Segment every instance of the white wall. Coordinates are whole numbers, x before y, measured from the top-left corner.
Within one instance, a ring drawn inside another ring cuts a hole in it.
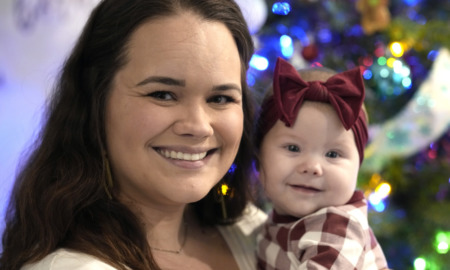
[[[98,0],[56,0],[52,2],[48,0],[0,0],[0,7],[0,216],[0,234],[4,228],[4,213],[20,157],[27,146],[31,144],[40,127],[40,122],[44,104],[60,66],[73,45],[83,26],[91,10]],[[25,22],[29,23],[29,27],[24,27]]]

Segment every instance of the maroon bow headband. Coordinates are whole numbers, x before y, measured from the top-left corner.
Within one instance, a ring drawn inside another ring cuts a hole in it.
[[[273,89],[273,96],[266,100],[262,106],[259,123],[261,139],[272,127],[278,119],[284,122],[289,128],[294,124],[299,110],[304,100],[323,102],[331,104],[336,111],[340,119],[346,130],[351,128],[354,134],[360,158],[360,163],[362,163],[364,155],[364,148],[368,139],[368,135],[366,119],[362,106],[364,99],[364,85],[360,69],[356,68],[335,75],[329,78],[326,82],[316,81],[305,82],[300,76],[295,68],[282,58],[278,58],[274,72]]]

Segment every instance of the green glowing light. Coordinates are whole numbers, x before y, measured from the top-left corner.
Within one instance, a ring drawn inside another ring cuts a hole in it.
[[[425,270],[426,268],[427,263],[425,259],[418,257],[420,258],[416,258],[414,262],[414,269],[417,270]]]
[[[440,254],[444,254],[448,253],[449,249],[450,239],[450,232],[440,231],[439,230],[436,234],[435,239],[435,245],[436,251]]]
[[[449,250],[449,245],[447,243],[443,242],[442,242],[438,244],[437,251],[440,254],[446,254]]]
[[[377,61],[380,66],[386,65],[387,61],[388,60],[384,57],[379,57]]]

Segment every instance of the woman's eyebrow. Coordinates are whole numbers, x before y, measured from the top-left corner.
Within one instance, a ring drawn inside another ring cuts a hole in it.
[[[215,91],[221,91],[232,90],[236,90],[240,92],[242,92],[242,90],[240,86],[236,84],[232,83],[228,83],[230,84],[224,84],[216,86],[214,86],[212,90]]]
[[[142,86],[151,83],[158,83],[168,85],[181,86],[185,86],[185,80],[177,79],[169,77],[159,76],[151,76],[146,78],[142,81],[140,82],[135,86]]]
[[[161,76],[151,76],[146,78],[142,81],[140,82],[135,86],[142,86],[151,83],[157,83],[174,86],[185,86],[186,84],[185,80],[177,79],[169,77]],[[236,84],[232,83],[228,83],[230,84],[225,84],[214,86],[212,90],[215,91],[238,90],[236,91],[242,92],[242,90],[240,86]]]

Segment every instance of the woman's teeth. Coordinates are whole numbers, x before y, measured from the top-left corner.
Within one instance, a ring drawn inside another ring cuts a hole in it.
[[[166,150],[161,150],[161,148],[158,152],[167,158],[183,160],[190,161],[195,161],[203,159],[207,154],[207,152],[198,153],[192,154],[188,153],[178,152]]]

